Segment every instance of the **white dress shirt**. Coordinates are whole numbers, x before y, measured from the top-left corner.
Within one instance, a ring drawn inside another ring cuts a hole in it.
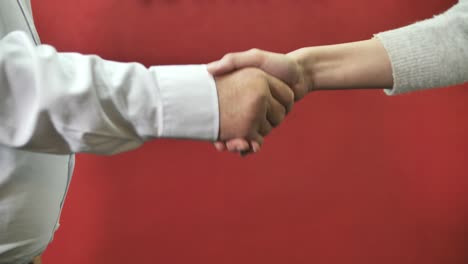
[[[84,152],[103,154],[112,154],[136,148],[145,141],[156,138],[185,138],[207,140],[214,140],[218,137],[219,123],[218,101],[215,83],[204,65],[146,67],[137,63],[121,63],[104,60],[96,56],[87,56],[75,53],[59,53],[52,46],[41,45],[33,24],[28,0],[1,0],[0,6],[0,98],[0,263],[26,263],[42,252],[50,241],[56,228],[63,201],[73,168],[73,153]]]

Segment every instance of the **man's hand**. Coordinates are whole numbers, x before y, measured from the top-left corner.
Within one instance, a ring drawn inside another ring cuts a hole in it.
[[[279,79],[290,86],[294,94],[294,98],[296,101],[301,99],[307,94],[310,89],[310,81],[304,73],[302,68],[295,58],[294,54],[288,55],[280,54],[253,49],[245,52],[231,53],[226,55],[219,61],[208,64],[208,71],[215,76],[219,76],[237,70],[247,67],[253,67],[258,68],[267,73]],[[254,140],[249,141],[244,138],[235,138],[224,142],[216,142],[215,146],[219,151],[228,150],[232,152],[242,152],[246,153],[259,151],[261,143]]]
[[[285,116],[290,110],[294,101],[294,95],[290,88],[286,84],[258,69],[252,68],[246,68],[215,78],[218,91],[220,114],[220,131],[219,140],[224,142],[232,139],[241,138],[250,141],[256,142],[257,149],[263,142],[263,137],[270,133],[271,130],[282,122]],[[236,146],[235,151],[243,151],[242,147],[249,147],[248,143],[247,146]]]

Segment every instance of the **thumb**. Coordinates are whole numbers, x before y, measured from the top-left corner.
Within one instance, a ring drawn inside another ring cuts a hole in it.
[[[262,51],[255,49],[253,49],[248,51],[235,53],[230,53],[224,56],[221,60],[210,63],[207,65],[207,69],[211,75],[218,76],[224,74],[229,73],[236,70],[248,67],[259,67],[263,64],[264,60],[264,55]]]
[[[232,72],[234,69],[234,67],[230,64],[226,62],[228,61],[218,60],[220,61],[215,61],[208,64],[207,65],[207,69],[210,74],[214,76],[219,76],[228,73]]]

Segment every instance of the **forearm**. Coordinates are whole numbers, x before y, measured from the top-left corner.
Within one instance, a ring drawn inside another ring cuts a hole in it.
[[[390,61],[386,51],[378,39],[371,39],[370,40],[334,45],[303,48],[295,51],[289,54],[298,62],[302,69],[310,91],[321,90],[346,89],[377,88],[391,88],[393,85],[392,70]]]
[[[121,63],[104,60],[96,56],[87,56],[75,53],[59,53],[53,47],[44,45],[36,47],[24,32],[13,32],[0,40],[0,72],[5,73],[0,75],[0,145],[31,151],[60,154],[74,152],[87,152],[101,154],[112,154],[132,149],[153,138],[182,138],[215,140],[218,134],[218,111],[216,90],[214,81],[203,65],[187,66],[164,66],[147,68],[137,63]]]
[[[301,66],[310,91],[316,90],[371,88],[388,88],[387,93],[396,94],[424,89],[460,84],[468,81],[468,49],[466,44],[468,40],[467,28],[468,24],[468,0],[463,0],[442,15],[398,29],[377,34],[375,38],[364,41],[335,45],[305,48],[289,53]]]

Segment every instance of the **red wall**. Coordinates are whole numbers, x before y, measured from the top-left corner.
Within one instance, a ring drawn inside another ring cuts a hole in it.
[[[79,155],[77,167],[62,218],[62,226],[45,255],[45,263],[155,263],[172,264],[201,263],[205,264],[274,263],[355,264],[468,263],[468,91],[466,86],[393,97],[386,97],[382,91],[321,92],[311,94],[297,105],[287,121],[269,137],[261,154],[245,159],[233,155],[216,153],[209,143],[164,141],[151,142],[138,150],[112,157]],[[44,42],[55,45],[59,50],[98,54],[108,59],[143,62],[147,65],[160,64],[204,63],[220,57],[225,53],[254,47],[283,52],[304,46],[337,43],[370,38],[373,33],[404,25],[440,12],[452,5],[455,0],[366,0],[344,1],[337,0],[293,1],[265,0],[251,1],[229,0],[98,0],[65,1],[61,0],[33,1],[38,28]]]

